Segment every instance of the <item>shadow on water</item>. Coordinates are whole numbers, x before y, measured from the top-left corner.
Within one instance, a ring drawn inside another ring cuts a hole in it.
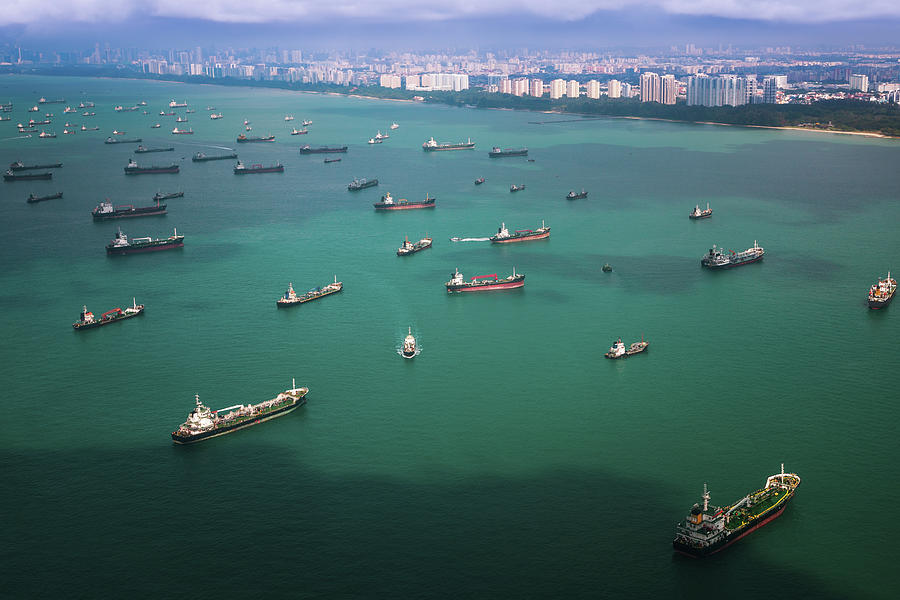
[[[270,596],[346,598],[375,597],[698,597],[726,589],[732,597],[849,597],[845,590],[833,594],[807,575],[791,572],[788,564],[773,565],[754,556],[754,547],[737,545],[729,556],[696,562],[671,555],[671,528],[685,507],[661,507],[671,496],[654,482],[597,472],[557,469],[526,478],[425,474],[433,483],[421,484],[391,478],[334,476],[313,471],[279,447],[242,444],[240,456],[224,456],[216,446],[146,448],[142,450],[6,453],[0,465],[7,477],[3,509],[8,517],[2,560],[6,571],[4,590],[11,597],[245,597],[263,592]],[[778,541],[772,524],[770,542]],[[790,508],[780,523],[790,522]]]

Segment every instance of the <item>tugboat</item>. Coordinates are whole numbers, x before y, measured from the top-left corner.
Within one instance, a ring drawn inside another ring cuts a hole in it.
[[[886,279],[879,279],[877,283],[870,288],[868,296],[868,305],[870,309],[879,309],[888,306],[892,299],[897,287],[897,281],[891,277],[889,270]]]
[[[219,155],[207,155],[201,152],[197,152],[192,158],[192,162],[204,162],[220,160],[233,159],[237,159],[237,154],[235,153]]]
[[[284,172],[284,167],[280,163],[267,167],[266,167],[261,164],[253,164],[249,167],[244,166],[242,162],[238,161],[233,170],[235,174],[243,175],[244,174],[279,173]]]
[[[73,324],[73,328],[77,330],[95,328],[111,323],[127,319],[142,314],[145,308],[143,304],[137,305],[133,297],[133,306],[125,309],[115,308],[102,314],[98,320],[92,313],[88,311],[84,305],[78,321]]]
[[[549,237],[550,233],[550,227],[546,227],[543,221],[541,227],[536,230],[517,230],[511,234],[505,226],[505,223],[502,223],[497,234],[489,238],[492,243],[510,243],[534,240],[545,239]]]
[[[115,239],[106,246],[107,255],[120,255],[165,250],[178,248],[182,248],[184,244],[184,235],[178,235],[176,229],[173,235],[165,239],[153,239],[149,237],[139,238],[133,238],[130,242],[126,235],[119,229]]]
[[[627,350],[620,337],[604,356],[610,359],[615,359],[628,357],[645,351],[649,346],[649,342],[645,341],[642,336],[641,341],[632,343]]]
[[[154,206],[138,207],[127,205],[115,206],[107,200],[101,203],[91,211],[92,218],[97,221],[122,218],[148,216],[165,215],[167,211],[167,205],[158,203]]]
[[[276,301],[277,307],[288,307],[297,305],[324,297],[342,291],[342,282],[338,282],[335,275],[334,283],[330,283],[323,287],[318,287],[308,291],[302,295],[297,295],[290,282],[288,289],[283,296]]]
[[[158,174],[179,173],[179,165],[175,164],[164,166],[156,166],[140,167],[133,159],[129,159],[129,164],[123,169],[127,175],[148,174]]]
[[[436,151],[459,150],[474,149],[475,143],[469,138],[466,142],[450,143],[444,143],[442,144],[435,141],[432,136],[428,141],[424,142],[422,146],[423,150],[427,152]]]
[[[149,148],[142,146],[144,145],[139,145],[134,151],[134,153],[148,153],[163,152],[174,151],[174,147],[153,148]]]
[[[408,334],[405,338],[402,346],[401,355],[406,359],[413,359],[418,353],[415,337],[411,333],[411,326],[408,329]]]
[[[524,286],[525,275],[516,273],[514,267],[512,275],[500,280],[497,274],[486,275],[473,277],[471,281],[465,281],[463,275],[457,269],[451,275],[451,280],[445,283],[448,293],[457,292],[469,292],[480,291],[501,290],[519,288]]]
[[[151,124],[151,128],[157,129],[155,128],[161,128],[161,124],[157,123],[152,125]]]
[[[408,237],[406,237],[403,243],[397,252],[397,256],[404,256],[418,252],[425,249],[431,248],[433,239],[429,237],[425,237],[414,243],[409,242]]]
[[[292,380],[292,388],[278,394],[275,398],[256,404],[236,405],[214,411],[200,402],[199,395],[195,395],[195,407],[181,426],[170,435],[175,444],[189,444],[226,434],[287,414],[306,403],[306,396],[309,390],[305,387],[297,388],[294,380]]]
[[[329,146],[311,147],[309,144],[299,148],[299,154],[310,154],[333,153],[346,153],[348,149],[347,145],[341,146]]]
[[[262,142],[275,142],[275,135],[263,136],[249,137],[244,134],[240,134],[235,140],[239,143]]]
[[[484,183],[485,182],[485,178],[483,177],[478,177],[474,182],[475,185],[480,185]]]
[[[503,148],[496,146],[494,146],[489,153],[489,157],[493,158],[504,157],[527,156],[528,152],[528,149],[524,147],[520,148]]]
[[[583,189],[580,193],[573,190],[568,193],[566,197],[568,200],[583,199],[588,196],[588,192]]]
[[[514,184],[510,186],[510,192],[515,192],[519,191],[524,190],[526,186],[523,184],[520,185]]]
[[[706,209],[700,209],[699,205],[696,205],[694,210],[689,214],[689,218],[693,220],[707,218],[711,217],[713,210],[709,207],[708,203]]]
[[[58,199],[63,197],[63,192],[59,192],[54,194],[43,196],[35,196],[32,192],[29,196],[26,201],[28,203],[35,203],[44,201],[49,200]]]
[[[673,548],[676,552],[696,558],[715,554],[781,515],[802,481],[797,474],[784,472],[784,465],[782,464],[780,473],[768,477],[764,488],[751,493],[729,506],[721,507],[709,506],[710,495],[705,483],[701,503],[695,503],[686,519],[676,527]]]
[[[403,210],[412,209],[435,208],[435,198],[429,198],[426,193],[426,199],[419,201],[410,201],[406,199],[400,199],[395,202],[390,193],[382,197],[381,202],[372,204],[376,210]]]
[[[367,178],[360,179],[354,178],[352,182],[348,186],[348,191],[356,191],[371,187],[378,185],[378,178],[366,179]]]
[[[761,260],[766,252],[754,240],[754,246],[746,250],[739,253],[732,251],[728,253],[724,253],[714,245],[705,256],[701,258],[701,266],[713,269],[728,268],[752,263]]]

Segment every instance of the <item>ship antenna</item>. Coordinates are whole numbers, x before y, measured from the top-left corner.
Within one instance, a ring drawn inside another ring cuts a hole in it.
[[[292,390],[295,389],[296,389],[295,378],[292,378]]]
[[[137,309],[136,308],[136,297],[133,297],[133,308]]]
[[[703,509],[705,513],[708,509],[708,504],[710,497],[707,487],[707,483],[704,483],[704,487],[703,502],[704,500]]]
[[[781,463],[781,473],[782,477],[783,477],[785,473],[784,470],[784,463]]]
[[[195,401],[197,406],[200,406],[199,394],[195,394]]]

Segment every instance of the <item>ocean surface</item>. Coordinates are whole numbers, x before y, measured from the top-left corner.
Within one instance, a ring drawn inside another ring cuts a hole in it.
[[[0,183],[0,350],[4,540],[0,554],[6,597],[296,597],[305,598],[544,597],[894,598],[897,592],[897,436],[900,304],[878,312],[866,308],[867,288],[890,269],[900,274],[900,142],[843,135],[473,109],[270,90],[122,80],[3,76],[0,101],[15,103],[11,121],[0,122],[0,161],[63,162],[50,181]],[[760,486],[783,464],[804,480],[782,517],[711,559],[693,560],[672,553],[673,528],[709,484],[713,504],[727,505]],[[193,446],[173,446],[170,436],[194,405],[194,393],[214,408],[269,399],[292,383],[309,387],[308,404],[281,419]],[[456,267],[466,275],[526,273],[526,287],[514,291],[449,296],[442,285]],[[184,250],[109,258],[103,249],[120,226],[131,237],[185,234]],[[93,223],[89,211],[103,200],[146,207],[155,192],[177,191],[166,216]],[[135,155],[140,164],[180,163],[180,175],[123,175],[135,144],[103,145],[114,128],[142,138],[145,146],[175,145],[176,152]],[[714,244],[741,251],[756,241],[768,251],[762,262],[722,273],[700,269],[699,258]],[[71,329],[84,304],[97,315],[134,299],[148,307],[141,317],[86,332]],[[235,148],[245,164],[283,162],[286,173],[237,177],[230,161],[191,163],[191,154]],[[511,229],[537,228],[542,221],[553,228],[550,240],[502,246],[448,239],[490,236],[504,222]],[[336,278],[344,283],[344,292],[288,311],[274,305],[291,281],[299,293]],[[370,205],[388,191],[396,198],[437,197],[435,210],[377,214]],[[57,139],[19,138],[14,125],[50,111]],[[172,98],[190,103],[192,136],[171,136],[176,117],[158,116]],[[602,355],[619,336],[628,344],[645,337],[650,351],[624,361],[607,361]],[[63,113],[64,103],[26,112],[41,96],[95,104],[95,117]],[[341,163],[297,154],[306,145],[349,144]],[[474,140],[475,151],[424,153],[420,145],[431,136],[440,141]],[[428,234],[434,248],[408,257],[394,255],[401,242]],[[422,354],[409,362],[396,353],[409,326],[420,342]],[[275,144],[234,144],[247,118],[255,135],[276,134]],[[529,147],[529,158],[488,159],[492,145]],[[354,177],[378,177],[380,186],[355,193],[345,188]],[[709,201],[715,216],[695,223],[686,214]],[[400,125],[381,146],[365,142],[394,121]],[[63,199],[26,205],[26,196],[59,192]],[[101,130],[62,135],[65,121]],[[303,118],[313,121],[306,136],[287,135]],[[143,100],[149,113],[112,111]],[[585,188],[588,199],[567,202],[566,192]],[[208,104],[225,118],[210,121]]]

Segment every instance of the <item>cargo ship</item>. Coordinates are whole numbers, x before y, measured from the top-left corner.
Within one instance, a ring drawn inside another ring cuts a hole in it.
[[[35,196],[32,192],[26,200],[27,203],[35,203],[44,201],[49,200],[58,199],[64,197],[62,192],[57,193],[43,196]]]
[[[81,131],[98,131],[99,129],[99,127],[90,127],[90,128],[83,125],[81,127]]]
[[[140,207],[129,205],[114,206],[110,201],[104,201],[94,208],[91,213],[94,220],[98,221],[122,218],[163,215],[167,214],[167,205],[158,203],[154,206]]]
[[[49,132],[41,131],[38,137],[44,139],[50,138],[51,139],[55,138],[58,136],[53,132]]]
[[[153,239],[149,237],[139,238],[133,238],[130,242],[126,235],[119,229],[115,239],[110,242],[106,247],[107,254],[112,255],[120,255],[165,250],[178,248],[182,248],[184,244],[184,235],[178,235],[176,229],[173,235],[163,239]]]
[[[347,145],[341,146],[327,146],[311,147],[310,145],[306,145],[299,148],[300,154],[310,154],[333,153],[346,153],[348,149]]]
[[[63,104],[65,103],[65,99],[59,98],[61,99],[49,100],[43,97],[39,99],[38,104]]]
[[[785,473],[783,463],[780,473],[768,477],[764,488],[751,493],[729,506],[717,507],[709,505],[710,495],[705,484],[701,499],[702,503],[696,503],[684,521],[676,526],[673,547],[675,551],[693,557],[701,557],[710,555],[720,551],[781,515],[792,498],[801,481],[800,477],[793,473]]]
[[[414,243],[410,243],[407,236],[397,252],[397,256],[404,256],[418,252],[425,249],[431,248],[433,240],[429,237],[425,237]]]
[[[411,326],[408,329],[408,334],[405,338],[402,346],[401,355],[406,359],[412,359],[418,354],[418,350],[415,337],[411,333]]]
[[[108,137],[103,143],[111,145],[114,144],[137,143],[142,142],[142,138],[124,139],[120,139],[112,137]]]
[[[348,186],[348,191],[355,191],[378,185],[378,178],[368,179],[365,178],[361,179],[354,178],[352,182]]]
[[[53,163],[41,164],[27,165],[19,161],[17,161],[10,164],[9,169],[14,172],[43,169],[58,168],[62,168],[62,163]]]
[[[209,115],[210,120],[218,120],[223,118],[223,115],[220,113],[216,114],[213,114]]]
[[[737,253],[733,251],[723,252],[714,245],[710,250],[708,254],[701,258],[701,266],[713,269],[728,268],[752,263],[761,260],[766,252],[754,240],[754,246],[744,251]]]
[[[373,204],[375,210],[405,210],[412,209],[435,208],[435,198],[429,198],[427,194],[425,199],[421,201],[410,201],[406,199],[400,199],[395,202],[390,193],[382,197],[381,201]]]
[[[695,205],[695,209],[689,213],[689,218],[693,220],[707,218],[711,217],[713,210],[709,207],[708,203],[706,209],[700,209],[699,205]]]
[[[238,175],[249,174],[276,173],[284,172],[284,167],[279,163],[267,167],[260,164],[253,164],[249,167],[247,167],[239,160],[233,169],[234,174],[240,174]]]
[[[27,173],[15,172],[9,169],[4,175],[4,181],[42,180],[48,180],[52,179],[52,172],[40,173]]]
[[[514,268],[511,275],[503,279],[499,279],[497,274],[486,275],[473,277],[470,282],[465,281],[463,275],[456,268],[455,273],[451,274],[451,279],[445,285],[448,293],[457,292],[467,292],[497,290],[520,288],[524,286],[525,275],[516,273]]]
[[[459,150],[474,149],[475,143],[471,141],[469,137],[466,142],[450,143],[444,143],[442,144],[435,141],[432,136],[430,139],[422,144],[423,151],[436,151]]]
[[[180,103],[173,99],[174,100],[171,100],[169,104],[168,103],[169,108],[185,108],[189,105],[185,102]]]
[[[188,444],[227,434],[287,414],[306,403],[307,387],[297,388],[295,382],[292,382],[292,388],[278,394],[275,398],[256,404],[236,405],[214,411],[200,402],[199,395],[195,395],[196,405],[186,420],[171,436],[175,444]]]
[[[871,286],[868,295],[868,305],[870,309],[879,309],[888,306],[892,299],[897,287],[897,281],[891,277],[889,270],[886,279],[879,279],[877,283]]]
[[[174,135],[190,135],[194,134],[192,128],[185,130],[179,129],[178,127],[174,127],[171,133]]]
[[[137,154],[140,153],[148,153],[163,152],[174,151],[175,147],[150,148],[145,147],[141,145],[133,152]]]
[[[579,192],[572,190],[567,194],[566,198],[569,200],[582,199],[587,198],[588,192],[583,189]]]
[[[245,134],[241,134],[235,139],[239,143],[264,142],[275,142],[275,135],[263,136],[246,136]]]
[[[304,135],[309,133],[307,129],[297,130],[299,129],[293,128],[290,133],[290,135]]]
[[[158,192],[153,196],[153,200],[158,202],[162,200],[177,198],[183,197],[185,192],[180,192],[164,193]]]
[[[550,234],[550,227],[546,227],[543,221],[541,227],[535,230],[517,230],[513,233],[509,232],[504,223],[501,224],[497,234],[489,238],[492,243],[510,243],[535,240],[544,239],[548,238]]]
[[[117,308],[112,309],[102,314],[99,318],[95,318],[93,314],[87,310],[85,305],[80,315],[79,320],[73,323],[73,328],[77,330],[94,328],[120,321],[143,314],[144,308],[144,304],[138,305],[133,297],[133,306],[125,309]]]
[[[625,358],[646,351],[649,346],[649,342],[645,341],[642,336],[641,341],[632,343],[626,350],[625,345],[620,338],[615,342],[608,352],[603,355],[607,358],[614,359]]]
[[[176,164],[161,166],[150,166],[142,167],[137,164],[133,159],[129,159],[129,163],[124,169],[125,173],[129,175],[144,174],[156,174],[179,173],[179,166]]]
[[[527,156],[528,152],[528,149],[524,147],[520,148],[503,148],[494,146],[488,154],[490,158],[523,156]]]
[[[315,300],[342,291],[342,282],[338,282],[335,275],[334,282],[328,284],[323,287],[317,287],[299,295],[293,290],[292,283],[289,283],[289,287],[282,297],[276,301],[277,307],[288,307]]]
[[[221,160],[232,159],[236,159],[238,155],[235,153],[219,155],[207,155],[201,152],[197,152],[192,158],[192,162],[203,162]]]

